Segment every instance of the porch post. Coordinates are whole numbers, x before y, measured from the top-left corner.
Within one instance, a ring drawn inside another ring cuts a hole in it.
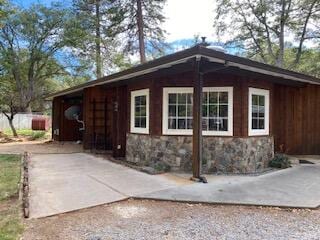
[[[195,180],[202,181],[201,176],[202,148],[202,98],[203,82],[203,78],[200,69],[201,57],[196,57],[195,62],[194,68],[193,87],[194,90],[193,95],[193,142],[192,163],[192,167],[193,175],[192,179]]]

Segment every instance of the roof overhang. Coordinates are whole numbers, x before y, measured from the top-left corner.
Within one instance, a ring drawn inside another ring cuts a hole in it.
[[[58,92],[48,95],[47,98],[50,99],[60,96],[67,95],[73,93],[79,92],[86,88],[91,87],[112,83],[140,76],[157,71],[162,69],[166,69],[178,64],[184,63],[195,58],[200,59],[202,57],[211,62],[222,64],[226,66],[234,67],[248,71],[285,79],[300,82],[320,85],[320,79],[310,76],[261,63],[244,58],[227,54],[200,46],[197,46],[186,50],[162,57],[158,59],[137,66],[121,72],[117,73],[92,81]]]

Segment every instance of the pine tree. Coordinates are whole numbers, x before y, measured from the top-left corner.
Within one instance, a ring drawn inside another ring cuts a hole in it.
[[[113,67],[112,59],[119,56],[116,49],[119,48],[119,41],[111,34],[109,29],[111,24],[109,15],[110,13],[111,4],[112,0],[73,0],[73,6],[76,16],[76,21],[73,27],[74,30],[79,37],[76,45],[75,50],[82,58],[89,63],[94,63],[96,77],[100,78],[105,74],[103,73],[111,72]]]
[[[152,53],[156,52],[162,54],[164,46],[164,37],[165,31],[161,28],[161,24],[166,20],[162,12],[166,0],[112,0],[112,8],[110,8],[111,20],[112,24],[111,28],[111,32],[116,35],[119,35],[126,40],[125,49],[126,52],[133,53],[139,52],[140,58],[140,62],[143,63],[146,61],[146,53]]]

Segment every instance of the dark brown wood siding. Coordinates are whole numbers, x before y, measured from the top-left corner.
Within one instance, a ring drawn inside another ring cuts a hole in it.
[[[308,85],[304,87],[294,87],[279,85],[275,85],[274,92],[274,98],[273,109],[274,107],[273,121],[274,129],[273,133],[275,137],[275,147],[277,151],[282,149],[289,154],[320,154],[320,86],[312,85]]]
[[[60,141],[60,139],[59,135],[55,135],[53,131],[60,128],[61,114],[60,116],[61,108],[61,97],[58,97],[53,99],[52,110],[52,134],[53,140],[58,141]]]

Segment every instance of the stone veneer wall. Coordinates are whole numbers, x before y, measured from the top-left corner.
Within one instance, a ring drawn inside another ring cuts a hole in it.
[[[260,137],[249,137],[245,138],[231,137],[211,137],[203,137],[203,173],[212,173],[216,172],[227,173],[251,173],[260,172],[268,167],[268,162],[274,157],[274,142],[273,137],[266,136]],[[191,171],[192,163],[192,136],[154,136],[138,134],[134,134],[128,133],[127,137],[126,160],[144,166],[149,166],[154,167],[157,163],[161,162],[170,166],[172,171]]]

